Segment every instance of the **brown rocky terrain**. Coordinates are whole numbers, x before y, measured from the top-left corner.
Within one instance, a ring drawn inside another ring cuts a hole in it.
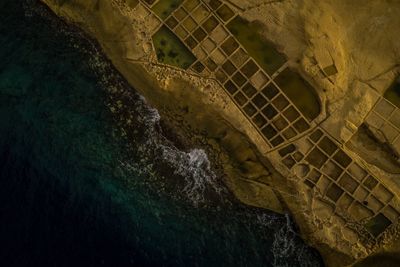
[[[146,4],[137,1],[75,0],[42,0],[58,15],[82,28],[97,40],[107,56],[133,87],[137,88],[173,127],[184,136],[195,140],[209,151],[223,168],[227,184],[239,200],[247,204],[269,209],[280,213],[289,212],[294,216],[304,239],[319,250],[328,266],[347,266],[366,259],[363,264],[374,266],[374,258],[387,257],[388,262],[399,262],[393,255],[399,252],[398,221],[400,188],[398,132],[392,139],[386,125],[396,126],[395,115],[399,110],[381,97],[398,75],[400,60],[400,44],[397,40],[397,31],[400,27],[400,1],[301,0],[283,1],[237,0],[225,1],[235,14],[260,27],[262,36],[271,41],[287,58],[285,65],[295,70],[312,85],[320,101],[321,113],[309,123],[309,129],[284,143],[275,146],[265,139],[224,90],[212,74],[199,73],[159,64],[152,42],[152,35],[161,22],[151,11]],[[346,173],[353,176],[345,181],[343,173],[338,183],[342,187],[334,191],[322,184],[325,175],[318,176],[310,189],[310,170],[318,170],[346,163]],[[380,214],[389,218],[392,223],[383,234],[372,237],[362,228]],[[318,138],[336,149],[335,156],[316,166],[317,159],[311,159],[319,148],[323,155],[329,153],[330,148],[324,148],[322,141],[313,145],[313,139],[319,132],[324,133]],[[357,173],[352,171],[352,166],[362,166],[361,171],[370,175],[352,189]],[[354,202],[346,208],[342,208],[344,197],[350,195]],[[308,155],[289,165],[287,159],[300,154]],[[361,200],[362,190],[371,191],[370,195]],[[291,149],[290,144],[295,145],[297,150],[284,152]],[[278,70],[270,79],[280,75]],[[375,202],[383,207],[370,206]],[[342,162],[349,157],[350,163]],[[342,210],[349,208],[350,214]]]

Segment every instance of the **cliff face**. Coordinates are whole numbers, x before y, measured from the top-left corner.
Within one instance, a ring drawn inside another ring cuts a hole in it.
[[[138,1],[76,0],[42,0],[58,15],[81,27],[96,39],[115,66],[135,88],[143,94],[177,130],[215,154],[215,161],[222,165],[227,184],[240,200],[248,204],[280,212],[291,212],[295,218],[305,239],[320,250],[328,265],[333,266],[348,265],[373,253],[381,251],[399,251],[393,247],[393,238],[384,239],[379,246],[365,245],[356,229],[347,227],[350,223],[336,214],[335,207],[320,199],[318,190],[307,188],[299,177],[313,164],[305,164],[303,160],[290,171],[284,166],[276,149],[271,149],[260,135],[215,80],[190,72],[158,64],[152,41],[152,34],[159,24],[149,9]],[[356,1],[338,0],[321,1],[315,0],[291,1],[232,0],[227,2],[237,14],[261,27],[263,36],[272,41],[288,58],[288,65],[298,70],[314,86],[321,101],[322,112],[312,127],[320,128],[348,154],[359,162],[363,160],[359,155],[372,154],[365,150],[365,144],[359,130],[364,124],[371,128],[372,123],[366,123],[366,118],[398,73],[400,60],[400,43],[396,37],[400,24],[400,1]],[[371,160],[364,164],[366,170],[372,170],[382,184],[391,189],[391,194],[395,196],[390,204],[400,211],[400,203],[396,198],[400,193],[399,173],[386,171],[398,168],[396,160],[389,159],[382,164],[370,164]],[[297,144],[309,142],[302,137]],[[389,157],[382,151],[382,157]]]

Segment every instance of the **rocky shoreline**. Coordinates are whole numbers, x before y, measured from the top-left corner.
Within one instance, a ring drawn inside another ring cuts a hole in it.
[[[60,5],[57,1],[43,0],[55,13],[78,27],[83,29],[100,44],[101,48],[119,72],[126,78],[128,83],[139,90],[158,111],[163,119],[162,127],[167,137],[179,147],[188,147],[199,146],[206,151],[214,168],[225,178],[225,183],[239,200],[246,204],[271,210],[276,212],[293,214],[303,237],[313,246],[319,250],[328,266],[346,266],[368,255],[363,248],[355,248],[350,243],[358,240],[347,241],[344,233],[337,241],[335,237],[326,236],[335,226],[335,222],[330,222],[331,226],[326,233],[322,231],[317,238],[313,235],[317,230],[312,228],[313,210],[310,217],[302,215],[301,211],[307,206],[304,196],[299,197],[303,189],[297,187],[296,182],[290,177],[284,178],[264,155],[268,149],[262,146],[261,140],[250,130],[251,126],[239,116],[239,112],[226,95],[215,89],[219,86],[211,80],[200,77],[194,78],[186,72],[159,64],[153,64],[151,58],[147,58],[151,49],[148,42],[149,37],[145,31],[139,30],[142,25],[135,21],[129,21],[123,16],[129,16],[120,7],[118,1],[99,6],[88,3],[71,3],[67,2]],[[172,132],[181,138],[171,137],[167,132]],[[346,251],[349,246],[355,251]],[[116,109],[110,103],[110,110]]]

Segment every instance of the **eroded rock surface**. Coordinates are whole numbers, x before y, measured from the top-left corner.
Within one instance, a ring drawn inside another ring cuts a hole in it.
[[[227,184],[241,201],[247,204],[292,214],[300,228],[303,237],[319,250],[329,266],[346,266],[375,253],[399,251],[395,246],[398,237],[400,208],[400,178],[397,170],[399,166],[400,136],[399,107],[384,98],[384,93],[399,73],[400,49],[397,32],[400,27],[400,3],[396,1],[351,1],[341,0],[319,1],[315,0],[269,1],[252,0],[210,1],[186,0],[163,18],[153,9],[158,1],[58,0],[42,0],[57,14],[80,26],[95,38],[118,70],[184,135],[197,141],[212,153],[223,168]],[[162,56],[151,38],[161,27],[167,27],[193,54],[196,60],[187,70],[166,64],[165,57],[174,58],[174,53]],[[240,33],[232,31],[231,23],[237,15],[256,28],[261,37],[260,44],[273,44],[278,51],[270,51],[274,56],[284,55],[277,68],[265,68],[250,49],[258,44],[240,42]],[[295,86],[312,89],[319,102],[319,115],[314,118],[306,115],[307,109],[296,103]],[[377,146],[382,159],[365,155]],[[373,138],[366,140],[365,133],[366,128]],[[193,21],[187,19],[185,12],[191,14]],[[184,32],[190,32],[190,40]],[[294,80],[287,84],[287,78]]]

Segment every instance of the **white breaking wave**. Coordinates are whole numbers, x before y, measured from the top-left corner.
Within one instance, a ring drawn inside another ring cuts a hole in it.
[[[292,227],[289,215],[285,214],[286,223],[281,227],[274,233],[274,239],[273,243],[272,250],[274,257],[274,266],[279,267],[289,266],[285,259],[295,255],[297,247],[294,239],[296,235]]]
[[[287,259],[292,257],[297,258],[299,266],[306,267],[319,266],[318,262],[315,262],[309,254],[309,250],[304,243],[303,245],[297,241],[297,234],[293,228],[291,219],[289,215],[285,213],[285,221],[283,222],[281,217],[271,214],[264,214],[258,216],[258,221],[260,225],[267,227],[272,230],[274,230],[274,234],[272,246],[272,252],[274,259],[273,266],[278,267],[287,267],[291,266]]]
[[[200,149],[194,149],[187,153],[187,152],[180,151],[164,145],[163,150],[163,158],[174,166],[174,173],[185,178],[185,184],[182,191],[192,202],[196,206],[205,201],[205,192],[207,189],[211,189],[220,194],[221,188],[217,185],[216,176],[211,169],[210,163],[204,150]]]
[[[173,146],[165,143],[157,129],[157,126],[161,119],[158,110],[153,108],[148,105],[146,99],[140,95],[135,107],[137,112],[140,114],[140,122],[145,125],[144,134],[146,136],[144,144],[140,146],[139,150],[143,152],[147,150],[161,150],[161,159],[173,166],[174,174],[184,177],[184,184],[182,192],[196,207],[201,203],[205,202],[205,193],[208,188],[218,193],[223,189],[217,185],[216,176],[212,170],[207,155],[203,149],[193,149],[189,152],[186,152],[179,150]]]
[[[144,108],[145,114],[142,119],[145,126],[145,135],[147,136],[145,144],[147,146],[153,147],[157,147],[159,143],[161,143],[160,139],[158,138],[159,133],[157,133],[156,126],[160,122],[161,118],[159,112],[155,109],[148,106],[146,106],[146,102],[144,97],[140,96],[141,99],[145,105],[142,109]],[[142,110],[141,114],[144,111]]]
[[[161,148],[162,159],[173,166],[175,174],[179,175],[185,178],[185,184],[183,188],[182,193],[187,196],[192,203],[196,206],[205,201],[205,193],[208,188],[219,194],[224,189],[216,183],[217,177],[211,169],[211,166],[205,151],[201,149],[193,149],[189,152],[180,151],[172,145],[166,144],[157,129],[161,119],[158,110],[151,107],[143,96],[135,93],[138,98],[133,107],[139,115],[137,122],[145,124],[144,135],[145,143],[138,146],[138,151],[144,155],[150,151],[156,151]],[[101,60],[101,53],[96,49],[91,64],[97,68],[97,70],[103,73],[102,78],[103,85],[111,92],[115,92],[117,88],[113,88],[114,85],[109,83],[109,76],[114,75],[105,71],[108,65],[108,63]],[[132,166],[132,164],[126,162],[121,165]]]
[[[143,113],[145,113],[144,120],[146,127],[146,135],[148,136],[146,144],[148,145],[151,143],[157,147],[161,148],[162,154],[162,159],[172,165],[174,169],[174,174],[184,177],[185,183],[182,192],[195,206],[197,206],[205,201],[205,193],[207,189],[211,189],[218,193],[223,189],[217,185],[216,176],[212,170],[207,155],[203,149],[193,149],[188,152],[186,152],[179,150],[173,146],[166,145],[157,137],[160,133],[157,133],[156,126],[160,121],[160,116],[157,110],[147,105],[146,99],[140,95],[140,99],[143,104],[140,108]]]
[[[162,158],[174,167],[174,173],[183,177],[185,183],[181,192],[196,206],[206,201],[206,190],[211,190],[218,194],[225,189],[218,184],[216,176],[212,170],[208,157],[204,150],[200,149],[193,149],[189,152],[181,151],[172,146],[165,145],[156,128],[160,121],[160,115],[157,110],[149,106],[146,100],[143,96],[134,93],[139,99],[132,107],[140,114],[138,120],[146,126],[144,133],[145,139],[145,143],[138,146],[138,151],[145,155],[151,150],[155,151],[161,148]],[[313,257],[308,256],[310,252],[305,245],[295,244],[296,233],[292,227],[289,215],[285,215],[286,223],[282,223],[282,216],[264,214],[258,216],[259,224],[274,231],[274,238],[272,246],[272,251],[274,259],[273,265],[277,267],[290,266],[287,262],[288,257],[296,257],[301,266],[307,267],[318,266],[318,263],[310,261]],[[92,55],[90,63],[98,73],[102,73],[101,81],[108,92],[113,93],[120,89],[121,84],[114,84],[111,79],[113,75],[107,71],[110,66],[108,62],[101,59],[103,58],[98,48],[91,43],[93,50],[88,50]],[[136,162],[120,161],[121,172],[130,171],[141,174],[154,174],[153,167],[153,163],[149,163],[144,169],[143,162],[148,160],[144,158],[140,163]]]
[[[137,110],[139,111],[145,112],[145,120],[144,122],[145,124],[153,129],[157,123],[159,123],[161,118],[159,113],[157,109],[150,107],[147,102],[146,98],[141,95],[139,95],[139,101],[140,99],[142,106],[141,107],[137,106]]]

